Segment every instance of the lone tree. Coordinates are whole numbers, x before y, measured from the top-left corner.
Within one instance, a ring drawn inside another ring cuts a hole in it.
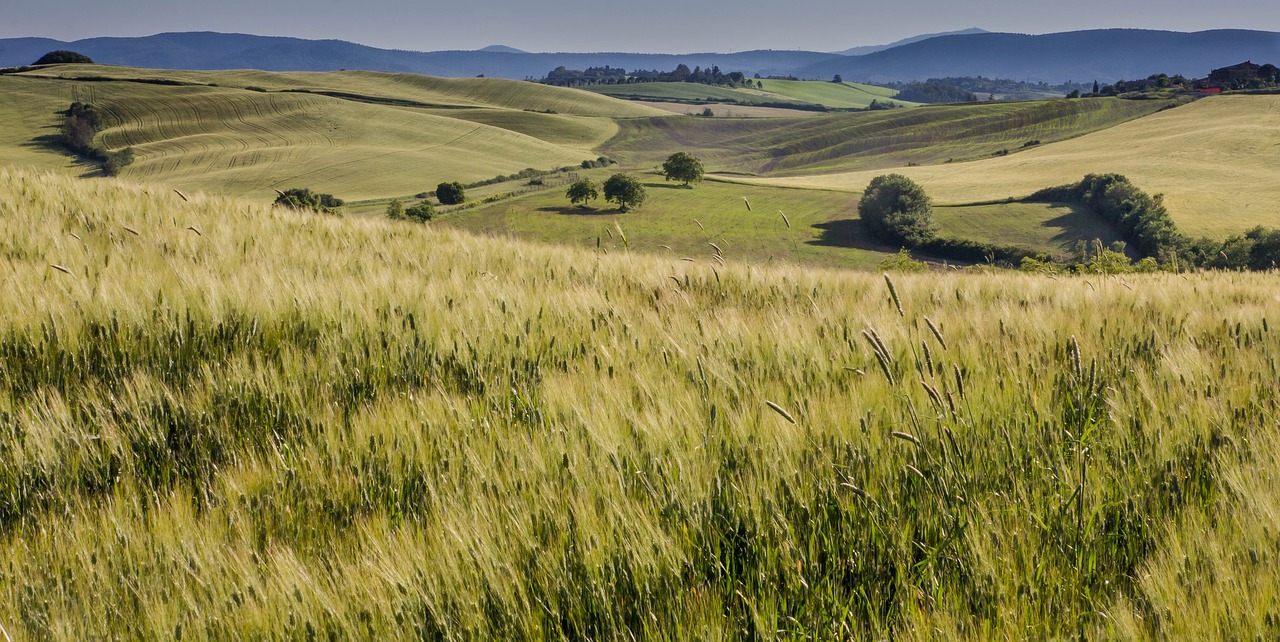
[[[933,239],[938,229],[932,219],[930,199],[919,185],[903,175],[892,174],[875,177],[870,183],[858,205],[859,214],[869,230],[884,241],[904,247],[915,247]]]
[[[570,200],[572,205],[581,202],[583,208],[587,208],[590,200],[599,198],[599,193],[597,184],[589,178],[582,178],[570,185],[565,194]]]
[[[604,197],[606,201],[618,203],[620,211],[626,212],[633,208],[638,207],[644,202],[646,195],[644,186],[635,178],[625,174],[619,173],[608,178],[603,185]]]
[[[465,195],[464,186],[460,183],[455,181],[453,182],[443,182],[439,184],[436,189],[436,196],[440,203],[444,205],[451,205],[463,203],[465,200]]]
[[[838,84],[842,84],[844,81],[841,74],[835,74],[833,78],[832,82]]]
[[[662,169],[667,181],[681,181],[687,187],[694,183],[701,182],[704,174],[704,170],[700,159],[682,151],[672,154],[663,164]]]
[[[33,64],[35,65],[58,64],[70,64],[74,63],[85,64],[94,64],[94,61],[87,56],[76,52],[64,50],[56,50],[45,54]]]

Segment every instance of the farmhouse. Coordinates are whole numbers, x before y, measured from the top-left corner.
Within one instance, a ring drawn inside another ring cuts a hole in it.
[[[1213,70],[1209,76],[1209,80],[1213,82],[1235,84],[1233,83],[1245,82],[1256,78],[1261,66],[1248,61],[1244,62],[1231,66]]]

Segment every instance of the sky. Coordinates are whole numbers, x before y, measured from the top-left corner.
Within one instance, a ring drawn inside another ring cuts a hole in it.
[[[862,45],[882,44],[914,35],[978,27],[992,31],[1043,33],[1099,28],[1124,27],[1193,31],[1218,28],[1245,28],[1280,32],[1280,2],[1269,0],[1126,0],[1051,0],[736,0],[732,2],[583,0],[469,0],[446,2],[431,0],[0,0],[0,38],[39,36],[67,41],[96,36],[138,36],[170,31],[215,31],[345,40],[376,47],[414,50],[475,49],[498,43],[529,51],[728,52],[756,49],[798,49],[832,52]]]

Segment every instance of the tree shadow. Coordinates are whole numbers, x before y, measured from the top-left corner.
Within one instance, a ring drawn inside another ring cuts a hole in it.
[[[812,227],[821,231],[818,237],[805,243],[812,245],[878,251],[893,251],[894,249],[878,241],[874,237],[866,228],[861,219],[840,219],[817,224]]]
[[[568,216],[588,217],[595,216],[606,216],[624,214],[616,208],[585,208],[578,206],[547,206],[538,208],[534,211],[540,212]]]
[[[82,178],[88,178],[105,176],[100,163],[80,156],[69,150],[62,144],[62,127],[58,124],[53,124],[40,127],[38,131],[50,133],[38,134],[27,141],[19,144],[20,147],[46,151],[65,156],[74,166],[83,170],[77,177]],[[60,110],[52,113],[55,118],[59,118],[66,113]]]

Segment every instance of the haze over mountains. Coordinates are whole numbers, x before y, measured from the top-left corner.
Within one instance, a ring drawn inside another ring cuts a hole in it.
[[[557,66],[578,69],[604,65],[629,69],[671,69],[680,63],[752,74],[794,76],[804,79],[829,79],[838,73],[846,80],[869,82],[909,81],[948,76],[981,76],[1056,83],[1071,80],[1080,82],[1143,78],[1156,72],[1201,77],[1213,68],[1250,60],[1257,62],[1280,62],[1280,33],[1244,30],[1216,30],[1191,33],[1129,29],[1092,30],[1039,35],[996,33],[973,29],[947,34],[928,34],[886,45],[854,48],[838,53],[762,50],[733,53],[653,54],[605,52],[597,53],[529,53],[496,44],[480,50],[421,52],[381,49],[338,40],[315,40],[206,32],[168,33],[136,38],[97,38],[68,42],[44,38],[0,39],[0,66],[26,65],[53,49],[70,49],[88,55],[99,63],[140,67],[179,69],[259,69],[273,71],[327,71],[350,69],[416,73],[449,77],[541,78]]]

